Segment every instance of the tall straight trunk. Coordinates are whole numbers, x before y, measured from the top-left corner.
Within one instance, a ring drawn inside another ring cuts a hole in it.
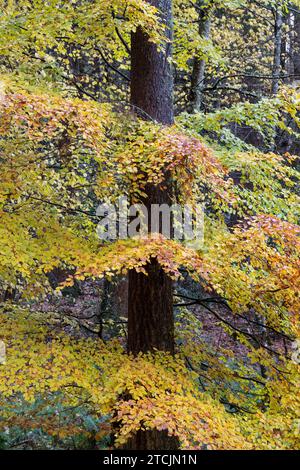
[[[272,95],[278,93],[281,70],[281,57],[282,47],[283,25],[283,16],[282,12],[281,7],[277,7],[275,14],[275,24],[274,47],[273,71],[272,76],[273,74],[272,86]]]
[[[289,12],[286,18],[287,32],[286,36],[284,52],[285,52],[285,56],[284,69],[287,76],[285,82],[289,84],[293,84],[294,66],[294,54],[295,32],[295,16],[293,12]]]
[[[274,96],[278,93],[280,81],[280,77],[282,69],[281,64],[281,59],[283,40],[283,16],[281,6],[277,6],[275,10],[274,41],[273,67],[272,72],[272,81],[271,92]],[[274,152],[279,151],[278,140],[278,128],[275,126],[273,130],[273,141],[269,149],[270,151]]]
[[[293,72],[295,76],[294,79],[295,83],[296,81],[297,86],[299,86],[300,78],[300,14],[296,12],[293,16],[294,35],[293,39],[294,39],[292,46],[292,52]]]
[[[149,0],[149,3],[160,9],[162,21],[166,24],[166,34],[170,41],[165,46],[164,51],[159,51],[156,45],[150,42],[147,35],[139,29],[132,34],[131,55],[131,102],[133,107],[140,116],[146,119],[151,119],[166,125],[172,125],[174,120],[173,105],[173,79],[170,61],[171,55],[172,27],[172,0]],[[134,271],[130,272],[129,277],[128,335],[128,351],[135,353],[149,351],[156,349],[173,352],[174,348],[172,290],[172,283],[167,275],[162,270],[155,259],[147,268],[148,276]],[[171,190],[167,174],[163,186],[157,187],[149,184],[146,189],[147,196],[143,202],[150,212],[151,204],[169,204],[171,200]]]
[[[148,37],[140,28],[132,34],[131,47],[131,104],[136,113],[144,119],[152,119],[165,125],[170,125],[174,122],[173,101],[173,80],[171,64],[173,22],[172,21],[172,0],[148,0],[150,4],[158,8],[161,15],[161,20],[166,26],[166,35],[170,41],[166,43],[163,51],[159,51],[156,45],[150,42]],[[129,274],[128,301],[128,351],[136,355],[140,352],[154,351],[156,349],[173,353],[174,347],[173,289],[171,280],[162,269],[157,260],[153,259],[146,267],[147,276],[132,270]],[[141,431],[127,443],[126,449],[144,449],[157,450],[176,449],[178,445],[177,440],[168,436],[166,432],[152,431]],[[168,175],[166,173],[163,187],[147,186],[146,191],[147,196],[143,202],[150,211],[151,204],[168,204],[171,200],[171,189]]]
[[[161,18],[166,26],[166,30],[165,34],[169,41],[165,46],[164,51],[159,52],[157,47],[154,43],[150,42],[147,35],[140,29],[132,34],[131,43],[131,103],[137,112],[140,112],[141,116],[147,119],[151,118],[163,124],[169,125],[173,124],[174,119],[173,100],[173,76],[170,61],[172,54],[173,22],[172,13],[172,0],[148,0],[149,3],[157,8],[161,11]]]
[[[190,112],[196,112],[200,111],[202,103],[202,91],[204,87],[206,61],[196,56],[195,55],[193,63],[193,67],[191,79],[191,87],[189,99],[190,105]],[[197,0],[196,7],[198,11],[198,22],[199,26],[198,30],[201,37],[207,40],[209,39],[210,35],[211,26],[210,9],[205,6],[205,0]]]
[[[286,67],[285,71],[288,76],[287,83],[297,89],[300,87],[300,15],[296,10],[290,12],[287,18],[288,24],[288,28],[286,54],[287,59],[286,62]],[[292,134],[282,131],[279,135],[277,150],[283,154],[287,152],[294,153],[298,153],[299,149],[298,145],[294,146],[295,142],[294,136]],[[298,126],[294,120],[289,120],[286,124],[296,132]]]

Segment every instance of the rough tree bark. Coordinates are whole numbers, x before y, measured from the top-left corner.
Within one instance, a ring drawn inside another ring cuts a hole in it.
[[[189,109],[191,113],[200,111],[202,102],[202,92],[204,85],[206,62],[204,59],[200,59],[197,55],[194,59],[192,74],[191,79],[191,88],[190,92],[189,99],[190,104]],[[198,23],[199,25],[198,30],[201,37],[205,39],[209,39],[211,27],[210,8],[205,7],[205,0],[197,0],[196,6],[198,13]]]
[[[170,61],[171,56],[173,24],[172,19],[172,0],[148,0],[150,4],[158,8],[161,13],[161,20],[166,26],[166,35],[170,41],[166,43],[163,51],[159,51],[156,45],[150,42],[147,35],[139,29],[132,34],[131,47],[131,103],[134,110],[139,116],[145,119],[152,119],[165,125],[170,125],[174,122],[173,101],[173,82],[172,67]],[[171,280],[163,271],[157,261],[155,259],[146,266],[147,276],[134,270],[129,273],[128,322],[128,351],[134,354],[150,351],[156,349],[173,353],[174,347],[173,288]],[[178,448],[177,439],[168,436],[166,432],[152,431],[141,431],[126,445],[127,449],[169,450]],[[146,190],[147,196],[144,202],[149,211],[151,204],[170,203],[171,189],[166,173],[164,187],[155,187],[149,184]]]

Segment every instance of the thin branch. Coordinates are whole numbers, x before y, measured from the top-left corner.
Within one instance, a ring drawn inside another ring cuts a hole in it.
[[[240,329],[233,325],[227,320],[222,317],[216,312],[206,305],[204,301],[195,299],[193,299],[194,303],[200,305],[215,316],[218,320],[230,327],[231,329],[252,339],[258,346],[262,347],[267,350],[271,353],[277,356],[281,356],[281,354],[265,345],[261,343],[257,337],[250,333]]]
[[[252,97],[253,98],[258,98],[260,97],[256,94],[242,90],[236,87],[230,86],[222,86],[218,87],[210,87],[204,88],[203,87],[202,92],[205,93],[212,91],[226,90],[236,92],[243,95]]]
[[[81,93],[85,95],[95,101],[98,101],[98,98],[96,96],[89,92],[85,90],[77,83],[75,79],[71,81],[71,84],[74,85],[77,90]]]
[[[107,66],[108,67],[118,74],[123,78],[128,81],[130,81],[130,78],[118,69],[108,62],[100,48],[96,46],[94,46],[94,48],[100,55],[104,62]]]
[[[131,54],[131,50],[127,43],[121,34],[117,26],[115,26],[115,29],[116,33],[118,36],[129,56]]]
[[[87,211],[85,211],[81,209],[75,209],[69,208],[61,204],[52,202],[53,201],[45,200],[44,199],[34,196],[29,196],[29,199],[35,200],[61,209],[67,212],[68,213],[74,214],[79,213],[86,215],[93,218],[97,218],[98,220],[98,216],[97,215]]]
[[[179,307],[182,306],[191,306],[197,304],[198,304],[199,300],[202,302],[213,303],[224,305],[229,311],[233,313],[232,309],[230,307],[226,301],[221,299],[216,298],[194,299],[190,297],[182,295],[176,294],[176,297],[185,298],[183,299],[191,300],[191,303],[184,304],[180,304],[174,305]],[[285,338],[290,341],[293,341],[293,338],[289,336],[284,333],[279,331],[272,327],[264,324],[258,321],[253,320],[246,317],[245,316],[235,312],[234,314],[248,322],[269,330]],[[282,289],[279,289],[275,291],[270,291],[272,292],[276,292]]]

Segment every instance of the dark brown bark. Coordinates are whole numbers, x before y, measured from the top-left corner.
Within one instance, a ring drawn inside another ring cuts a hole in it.
[[[128,339],[128,350],[135,354],[142,352],[152,351],[156,349],[174,353],[174,331],[173,324],[172,283],[171,279],[166,275],[155,259],[147,267],[147,276],[132,270],[129,274],[129,306]]]
[[[124,447],[124,449],[129,450],[175,450],[174,443],[174,438],[168,436],[167,432],[165,431],[156,432],[152,431],[143,431],[145,432],[140,432],[132,439],[130,439]]]
[[[162,21],[166,24],[166,34],[170,41],[165,46],[163,51],[159,51],[156,45],[150,42],[144,32],[139,29],[132,34],[131,61],[131,101],[134,108],[139,115],[146,119],[153,119],[163,124],[172,124],[174,119],[173,106],[173,80],[170,60],[171,56],[172,26],[172,0],[149,0],[150,3],[160,9]],[[162,270],[157,261],[153,260],[146,268],[148,276],[132,271],[129,276],[128,337],[128,350],[136,354],[141,351],[150,351],[155,348],[172,352],[174,351],[174,335],[172,293],[172,283],[167,275]],[[166,174],[165,188],[148,186],[146,191],[147,197],[144,202],[150,214],[151,204],[170,203],[170,188]]]
[[[150,42],[141,29],[132,34],[131,47],[131,103],[135,111],[142,117],[146,119],[153,119],[163,124],[172,124],[174,119],[173,106],[173,82],[172,67],[170,61],[171,55],[173,30],[172,19],[172,0],[148,0],[148,2],[160,10],[162,20],[166,26],[166,36],[170,42],[165,44],[164,51],[159,52],[156,45]]]
[[[134,354],[141,352],[153,351],[155,349],[174,353],[174,330],[173,307],[173,294],[172,281],[168,275],[167,276],[155,258],[146,267],[147,275],[132,270],[129,274],[128,324],[128,350]],[[148,185],[146,190],[147,196],[144,203],[148,210],[149,220],[148,219],[149,229],[151,233],[151,204],[171,204],[171,189],[168,183],[168,177],[166,174],[165,189]]]
[[[174,119],[173,106],[173,80],[170,60],[172,43],[172,0],[149,0],[149,3],[160,9],[162,22],[166,25],[166,34],[170,41],[166,43],[163,51],[159,51],[156,45],[150,42],[144,32],[139,29],[132,34],[131,53],[131,101],[134,111],[144,119],[151,119],[166,125],[171,125]],[[128,326],[128,351],[134,354],[150,351],[156,349],[174,353],[174,347],[173,289],[171,280],[162,269],[157,260],[153,259],[146,267],[147,275],[133,271],[129,273]],[[127,443],[126,448],[133,449],[166,450],[178,448],[178,440],[168,436],[166,432],[152,431],[140,431]],[[146,191],[147,195],[144,202],[149,211],[151,204],[160,204],[170,202],[171,193],[167,173],[165,177],[164,187],[155,187],[149,184]]]
[[[128,335],[128,351],[134,354],[141,352],[154,351],[155,349],[174,353],[174,331],[173,308],[173,295],[172,282],[162,269],[155,258],[146,266],[147,276],[132,270],[129,274],[129,294]]]

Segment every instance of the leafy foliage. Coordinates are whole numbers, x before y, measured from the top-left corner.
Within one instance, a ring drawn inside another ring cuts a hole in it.
[[[253,102],[244,101],[209,112],[179,115],[174,126],[168,128],[138,119],[127,105],[113,106],[112,101],[126,97],[126,86],[108,82],[108,74],[103,77],[103,89],[89,76],[89,68],[100,56],[108,68],[121,63],[121,77],[127,79],[129,35],[140,26],[159,47],[167,47],[155,8],[144,0],[75,2],[34,0],[1,2],[0,25],[1,79],[0,96],[0,152],[1,174],[0,201],[0,285],[2,291],[16,289],[22,298],[21,305],[2,304],[0,313],[1,335],[7,350],[7,362],[0,365],[0,446],[23,436],[28,428],[48,446],[67,447],[74,438],[77,446],[112,446],[110,436],[114,434],[115,444],[121,446],[140,429],[168,430],[169,435],[178,436],[182,449],[299,449],[298,344],[299,339],[300,283],[299,175],[296,156],[277,153],[275,144],[277,129],[298,139],[300,96],[295,87],[284,87],[278,95]],[[118,339],[105,343],[97,339],[69,333],[66,317],[59,313],[37,313],[32,302],[52,292],[48,275],[57,267],[69,273],[58,289],[89,279],[111,278],[133,269],[146,275],[145,267],[154,257],[177,285],[176,298],[188,304],[177,304],[177,355],[159,353],[129,357]],[[134,202],[144,201],[148,183],[163,188],[166,171],[173,183],[173,203],[205,204],[205,243],[201,250],[154,234],[112,243],[101,243],[95,234],[98,218],[95,211],[98,200],[114,202],[124,193]],[[175,4],[175,48],[174,66],[185,73],[190,69],[191,56],[209,61],[210,73],[218,68],[225,71],[235,63],[235,57],[223,58],[221,40],[240,41],[240,31],[216,29],[211,39],[206,40],[197,33],[198,11],[190,1],[178,0]],[[224,7],[233,15],[250,13],[250,1],[204,2],[209,15],[215,7],[220,13],[213,21],[222,24]],[[206,339],[201,311],[192,309],[195,304],[214,319],[227,341],[234,341],[234,347],[211,343]],[[256,132],[262,143],[254,146],[236,135],[235,126],[246,126]],[[187,276],[197,286],[195,296],[179,290]],[[88,65],[78,79],[71,64],[84,57]],[[260,8],[273,9],[278,2],[265,1]],[[268,57],[260,64],[262,73],[269,69]],[[199,284],[209,297],[199,298]],[[244,49],[251,49],[251,36]],[[282,2],[283,11],[288,11],[286,2]],[[264,32],[270,26],[264,22]]]

